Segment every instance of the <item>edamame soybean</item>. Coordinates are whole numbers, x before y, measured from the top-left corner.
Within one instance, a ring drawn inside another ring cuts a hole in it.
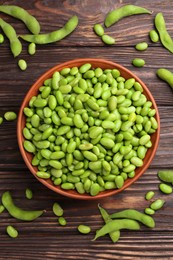
[[[13,225],[8,225],[6,229],[7,234],[12,238],[16,238],[18,235],[18,233],[17,229],[12,226]]]
[[[143,67],[145,64],[145,60],[141,58],[135,58],[132,60],[132,64],[136,67]]]
[[[64,27],[60,29],[47,34],[43,34],[29,35],[20,35],[20,37],[24,40],[28,42],[31,42],[37,44],[46,44],[54,42],[59,41],[64,38],[75,30],[78,24],[78,17],[76,16],[72,16],[64,26]]]
[[[80,224],[77,229],[78,229],[79,232],[83,234],[87,234],[91,232],[91,229],[88,225]]]
[[[121,19],[125,17],[132,16],[130,15],[145,14],[152,14],[152,12],[142,7],[137,6],[133,5],[125,5],[119,8],[115,9],[107,14],[104,22],[106,27],[109,27],[117,22]]]

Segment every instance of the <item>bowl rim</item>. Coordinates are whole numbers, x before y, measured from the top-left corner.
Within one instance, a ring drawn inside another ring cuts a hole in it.
[[[80,59],[75,59],[64,62],[56,65],[49,69],[45,72],[33,83],[23,99],[18,115],[17,124],[17,138],[19,149],[24,161],[28,168],[35,177],[40,182],[45,186],[51,190],[57,193],[70,198],[86,200],[90,200],[103,198],[117,194],[124,190],[134,183],[135,181],[139,179],[142,174],[147,170],[151,163],[154,157],[158,147],[160,135],[160,120],[158,108],[156,104],[155,100],[149,89],[141,79],[128,69],[123,66],[119,64],[105,59],[95,58],[78,58]],[[154,108],[156,109],[156,113],[155,117],[158,123],[158,127],[155,133],[150,136],[155,136],[155,142],[152,148],[148,149],[147,153],[152,152],[146,163],[141,167],[135,169],[135,173],[139,168],[139,173],[132,178],[128,178],[124,183],[123,187],[119,189],[106,190],[101,192],[96,196],[92,196],[86,193],[82,194],[77,193],[77,191],[70,190],[64,190],[50,182],[50,180],[40,178],[36,176],[35,169],[31,164],[27,156],[33,156],[26,151],[23,146],[23,142],[24,138],[22,132],[23,126],[22,128],[22,123],[25,118],[23,111],[24,107],[27,106],[32,95],[33,90],[38,90],[40,86],[41,86],[45,79],[52,76],[55,71],[59,71],[66,67],[75,67],[77,62],[77,68],[83,64],[88,63],[94,64],[95,63],[101,63],[104,70],[107,66],[113,68],[117,69],[121,71],[121,75],[124,73],[129,75],[129,78],[132,77],[141,84],[144,89],[145,95],[147,96],[147,100],[151,100]]]

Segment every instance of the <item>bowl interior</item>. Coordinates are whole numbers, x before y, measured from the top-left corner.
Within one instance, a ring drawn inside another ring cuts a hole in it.
[[[74,60],[55,66],[42,75],[32,86],[26,95],[23,101],[19,112],[17,126],[17,135],[19,147],[22,156],[27,166],[33,175],[43,184],[50,189],[58,193],[72,198],[81,199],[87,199],[87,200],[103,198],[120,192],[125,189],[137,180],[146,170],[149,166],[156,152],[158,145],[160,133],[160,122],[158,109],[154,99],[152,95],[144,83],[134,74],[127,69],[120,65],[107,60],[99,59],[93,59],[87,58],[89,59],[80,59]],[[108,190],[101,192],[95,196],[91,196],[88,194],[80,194],[74,190],[67,191],[62,189],[58,186],[55,186],[50,179],[47,180],[36,177],[37,168],[32,166],[31,162],[33,157],[33,155],[25,151],[23,147],[24,138],[22,132],[22,131],[25,126],[25,116],[23,112],[24,107],[28,106],[29,101],[31,97],[38,94],[39,88],[43,83],[46,79],[51,77],[55,71],[59,71],[66,67],[70,67],[70,68],[75,66],[79,67],[86,63],[91,63],[93,68],[99,67],[103,69],[118,69],[123,77],[127,79],[132,77],[141,84],[144,90],[143,94],[144,93],[148,100],[152,101],[153,106],[156,110],[156,114],[155,117],[158,123],[158,128],[155,133],[151,134],[151,140],[153,144],[151,148],[149,148],[143,161],[144,163],[142,167],[136,168],[135,173],[135,177],[129,178],[125,181],[124,186],[120,189]]]

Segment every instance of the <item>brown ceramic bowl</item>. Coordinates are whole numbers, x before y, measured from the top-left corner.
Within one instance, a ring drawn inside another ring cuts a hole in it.
[[[96,59],[88,58],[86,59],[78,59],[69,61],[62,64],[57,65],[50,69],[39,78],[32,86],[25,97],[21,106],[18,118],[17,131],[18,142],[21,154],[27,166],[33,175],[43,184],[50,189],[62,195],[69,197],[78,199],[89,200],[98,199],[113,195],[121,192],[128,187],[133,183],[146,171],[150,164],[156,152],[158,145],[160,133],[160,123],[158,109],[154,99],[150,92],[144,83],[135,75],[130,71],[122,66],[113,62],[101,59]],[[152,134],[151,139],[153,144],[152,148],[149,148],[145,157],[143,166],[136,169],[136,173],[134,178],[129,178],[125,181],[124,186],[120,189],[107,190],[99,193],[97,196],[91,196],[87,193],[82,195],[78,193],[74,190],[67,191],[62,189],[58,186],[54,186],[54,185],[50,179],[47,180],[39,178],[36,175],[37,168],[32,166],[31,162],[33,155],[25,151],[23,147],[24,138],[22,132],[23,127],[24,129],[25,123],[25,117],[23,113],[24,107],[28,106],[29,101],[31,97],[38,94],[38,89],[43,83],[46,79],[51,77],[55,71],[59,71],[66,67],[72,67],[76,66],[79,67],[85,63],[92,63],[93,68],[100,67],[103,69],[112,69],[116,68],[120,71],[122,76],[127,79],[132,77],[142,85],[144,92],[143,92],[146,96],[148,100],[152,101],[153,106],[156,110],[156,119],[158,123],[158,128],[156,132]]]

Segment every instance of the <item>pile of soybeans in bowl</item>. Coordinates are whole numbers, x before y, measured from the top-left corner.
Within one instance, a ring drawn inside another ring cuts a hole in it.
[[[106,197],[121,192],[137,180],[148,168],[157,150],[160,132],[160,124],[158,108],[152,95],[144,83],[134,74],[119,64],[100,59],[77,59],[55,66],[42,75],[31,87],[24,99],[19,113],[17,134],[20,151],[26,164],[32,173],[39,181],[52,190],[68,197],[88,200]]]

